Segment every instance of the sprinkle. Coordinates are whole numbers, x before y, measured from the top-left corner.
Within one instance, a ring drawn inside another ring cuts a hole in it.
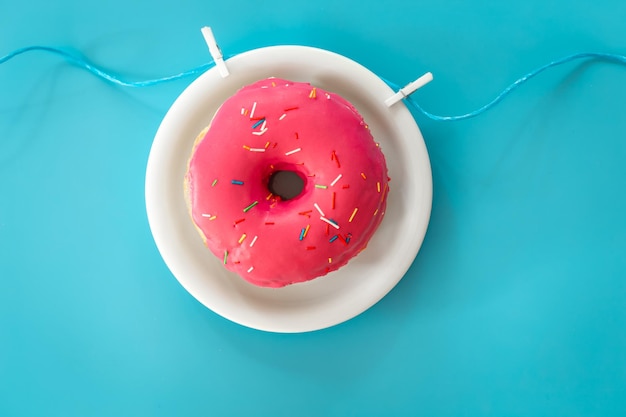
[[[264,148],[249,148],[249,151],[254,152],[265,152],[266,149]]]
[[[297,213],[300,215],[305,215],[309,218],[310,218],[310,214],[308,214],[312,212],[312,210],[308,210],[306,211]]]
[[[216,219],[217,217],[218,216],[214,215],[208,219],[211,221],[212,221]]]
[[[333,209],[335,209],[336,193],[337,192],[333,192],[332,194],[331,207]]]
[[[325,215],[323,211],[321,209],[317,203],[314,203],[314,207],[315,207],[322,217],[326,216]]]
[[[265,225],[273,225],[276,223],[272,222],[265,222]]]
[[[332,263],[332,259],[330,256],[328,259],[329,264]]]
[[[376,216],[379,210],[378,207],[373,214],[373,216]]]
[[[381,182],[377,182],[377,190],[379,194],[381,192],[380,183]]]
[[[261,126],[261,130],[266,130],[266,120],[265,118],[261,119],[263,120],[263,122]]]
[[[300,107],[292,107],[284,109],[285,113],[286,112],[298,109]]]
[[[224,253],[223,264],[226,265],[227,263],[228,254],[229,254],[227,250],[225,250]]]
[[[213,187],[217,184],[218,180],[217,179],[213,179],[215,180],[212,182],[212,187]]]
[[[239,244],[243,244],[242,243],[246,238],[247,236],[244,232],[240,238],[238,242]]]
[[[254,129],[259,126],[265,122],[265,118],[261,118],[261,119],[257,121],[257,122],[252,125],[252,129]],[[262,127],[261,130],[263,129]]]
[[[254,267],[252,266],[246,271],[249,273],[253,271]]]
[[[340,174],[331,182],[330,186],[334,186],[339,180],[340,178],[341,180],[342,174]]]
[[[311,91],[309,95],[309,98],[316,98],[316,88],[314,87]]]
[[[298,132],[295,132],[295,139],[298,140],[299,138]]]
[[[305,229],[303,237],[307,237],[305,236],[307,235],[310,228],[310,225],[307,225]]]
[[[306,250],[314,250],[317,248],[314,246],[308,246],[307,245]]]
[[[249,146],[245,145],[243,145],[243,148],[247,150],[250,150],[251,148]]]
[[[303,228],[302,228],[300,233],[299,240],[302,241],[304,237],[305,231],[307,229]]]
[[[251,209],[258,204],[258,201],[254,201],[254,202],[250,204],[250,205],[243,209],[243,211],[244,213],[249,211]]]
[[[355,208],[350,217],[348,221],[351,222],[352,222],[358,210],[358,208]]]
[[[345,185],[344,186],[343,184],[342,189],[346,189],[350,188],[350,185],[348,184]]]
[[[231,184],[238,185],[243,185],[244,183],[243,181],[237,180],[231,180]]]
[[[339,229],[339,225],[331,219],[328,219],[323,216],[319,218],[321,220],[332,226],[336,229]]]
[[[365,180],[368,178],[366,176],[362,171],[361,174],[360,174],[363,179]]]
[[[272,84],[272,87],[276,87],[276,86],[275,82],[270,83]]]
[[[253,247],[253,246],[257,240],[258,236],[255,236],[251,242],[249,246],[249,247]]]
[[[252,119],[254,115],[254,113],[256,109],[257,104],[258,103],[254,102],[250,113],[250,119]]]
[[[325,232],[327,236],[329,235],[330,231],[330,225],[328,224],[326,224],[326,230]]]
[[[329,101],[331,98],[330,94],[326,93],[326,97]]]
[[[246,218],[241,218],[243,219],[239,219],[234,222],[235,226],[236,225],[246,220],[244,219]]]
[[[276,148],[277,146],[277,142],[273,144],[273,148]]]
[[[321,189],[325,189],[329,188],[325,185],[316,184],[315,187],[316,188]]]
[[[285,113],[279,117],[279,120],[283,120],[286,116],[286,113]]]
[[[331,243],[338,239],[338,235],[334,235],[334,236],[330,238],[329,242]]]
[[[200,215],[203,217],[211,217],[211,215],[210,214],[206,214],[204,213]]]
[[[352,235],[353,234],[349,233],[348,234],[345,239],[345,242],[348,243],[350,242]]]
[[[274,194],[270,192],[266,198],[266,200],[270,200],[273,195]]]
[[[335,160],[338,168],[341,168],[341,166],[336,154],[335,150],[333,150],[331,154],[331,160]]]
[[[269,147],[270,143],[270,141],[267,141],[264,147],[266,149]]]
[[[252,134],[255,135],[259,136],[264,134],[266,133],[268,129],[266,128],[262,129],[264,130],[257,131],[253,131]]]
[[[245,113],[245,111],[246,109],[242,107],[241,110],[241,115],[244,115]]]
[[[301,148],[296,148],[296,149],[286,152],[285,155],[288,156],[298,152],[301,151]]]

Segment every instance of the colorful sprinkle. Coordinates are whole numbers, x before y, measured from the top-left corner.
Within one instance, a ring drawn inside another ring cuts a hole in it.
[[[254,245],[257,240],[258,236],[255,236],[251,242],[249,246],[249,247],[253,247]]]
[[[237,180],[231,180],[231,184],[238,185],[243,185],[244,183],[243,181]]]
[[[273,195],[274,194],[270,192],[266,198],[266,200],[267,200],[269,201],[272,197]]]
[[[307,245],[306,250],[314,250],[317,248],[314,246],[308,246]]]
[[[321,209],[317,203],[314,203],[314,207],[315,207],[322,217],[326,216],[325,215],[323,211]]]
[[[312,99],[316,98],[316,88],[314,87],[311,91],[309,95],[309,98],[313,98]]]
[[[204,217],[211,217],[211,215],[209,214],[202,213],[201,216]]]
[[[333,186],[341,179],[342,175],[343,174],[339,174],[331,183],[330,186]]]
[[[247,236],[244,232],[240,238],[238,242],[239,244],[243,244],[242,243],[246,238]]]
[[[367,179],[366,175],[362,172],[360,174],[363,179],[366,180]]]
[[[272,222],[265,222],[265,225],[273,225],[276,223]]]
[[[358,208],[355,208],[352,213],[348,221],[351,222],[352,222],[358,210]]]
[[[270,143],[270,141],[267,141],[264,147],[266,149],[269,147]]]
[[[305,215],[310,218],[310,214],[312,211],[313,210],[308,210],[306,211],[300,212],[297,214],[301,215]]]
[[[298,132],[295,132],[295,139],[298,140],[299,139],[299,135]]]
[[[336,196],[336,192],[334,192],[332,193],[331,208],[334,209],[335,209]]]
[[[241,110],[241,115],[244,115],[245,113],[245,111],[246,109],[242,107]]]
[[[325,185],[316,184],[315,187],[316,188],[321,189],[325,189],[329,188]]]
[[[321,220],[325,222],[336,229],[339,229],[339,226],[334,220],[325,218],[323,215],[320,219]]]
[[[213,179],[215,180],[212,182],[212,187],[213,187],[217,184],[218,180],[217,179]]]
[[[380,182],[377,182],[377,190],[379,194],[381,191]]]
[[[284,109],[285,113],[286,112],[298,109],[300,107],[292,107]]]
[[[243,145],[243,148],[246,150],[250,150],[251,148],[249,146],[245,145]]]
[[[253,131],[252,134],[255,135],[259,136],[264,134],[266,133],[268,129],[266,128],[262,129],[264,130],[257,131]]]
[[[373,216],[376,216],[379,210],[378,207],[373,214]]]
[[[299,240],[302,241],[304,237],[305,231],[307,229],[303,228],[302,228],[300,233]]]
[[[336,154],[335,150],[333,150],[331,154],[331,160],[335,160],[338,168],[341,168],[341,166]]]
[[[258,204],[258,201],[254,201],[254,202],[250,204],[250,205],[243,209],[243,212],[247,212],[251,209]]]
[[[253,271],[254,267],[252,266],[246,271],[249,273],[251,273]]]
[[[338,235],[335,235],[329,239],[330,244],[331,243],[338,239]]]
[[[307,225],[304,232],[303,238],[307,236],[305,235],[307,235],[310,228],[310,225]]]
[[[239,219],[234,222],[235,226],[236,225],[246,220],[244,219],[246,218],[241,218],[243,219]]]
[[[344,186],[343,184],[342,189],[346,189],[350,188],[350,185],[348,184],[345,185]]]
[[[328,259],[328,263],[331,264],[332,263],[332,259],[330,256]]]
[[[252,152],[264,152],[267,150],[264,148],[249,148],[248,150]]]
[[[285,113],[279,117],[279,120],[283,120],[286,116],[286,113]]]
[[[257,102],[254,102],[250,113],[250,119],[252,119],[254,115],[255,109],[256,111]]]
[[[208,219],[211,221],[212,221],[216,219],[217,217],[218,216],[214,215]]]
[[[226,249],[224,252],[223,264],[225,265],[227,264],[227,260],[229,253]]]
[[[257,122],[252,125],[252,129],[254,129],[259,126],[265,122],[265,118],[261,118],[261,119],[257,121]]]
[[[288,156],[301,151],[301,148],[296,148],[296,149],[286,152],[285,155]]]

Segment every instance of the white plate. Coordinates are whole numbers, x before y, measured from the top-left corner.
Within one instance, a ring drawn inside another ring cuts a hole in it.
[[[430,163],[422,136],[413,118],[402,102],[387,109],[383,102],[394,93],[381,79],[364,67],[342,56],[323,50],[300,46],[276,46],[249,51],[226,61],[231,74],[228,78],[221,78],[216,68],[209,70],[192,83],[177,99],[164,118],[152,145],[146,172],[146,204],[149,223],[157,246],[168,267],[184,288],[209,309],[230,320],[248,327],[272,332],[301,332],[317,330],[341,323],[363,312],[381,299],[398,283],[412,263],[422,243],[429,221],[432,199],[432,181]],[[183,179],[194,139],[203,128],[208,125],[221,103],[245,85],[270,76],[306,82],[341,95],[353,103],[366,120],[385,154],[391,179],[386,216],[366,249],[346,266],[322,278],[278,289],[256,287],[224,269],[220,261],[205,248],[189,217],[183,194]]]

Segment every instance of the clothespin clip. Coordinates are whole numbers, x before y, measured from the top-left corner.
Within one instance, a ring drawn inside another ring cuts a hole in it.
[[[433,77],[432,73],[428,72],[423,75],[414,81],[402,88],[396,93],[392,96],[385,100],[385,104],[390,107],[413,93],[420,88],[432,81]]]
[[[209,49],[209,51],[219,71],[222,78],[229,76],[229,71],[224,61],[223,56],[221,50],[217,44],[216,40],[210,27],[203,27],[201,30],[206,43]]]

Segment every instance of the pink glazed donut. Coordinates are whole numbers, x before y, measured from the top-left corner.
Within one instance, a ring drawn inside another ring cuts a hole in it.
[[[339,96],[308,84],[273,78],[269,78],[244,87],[223,103],[210,124],[196,139],[185,178],[185,195],[193,222],[208,248],[226,267],[254,285],[266,287],[279,287],[311,280],[338,269],[363,250],[383,219],[385,211],[389,180],[384,156],[371,134],[368,126],[352,104]]]

